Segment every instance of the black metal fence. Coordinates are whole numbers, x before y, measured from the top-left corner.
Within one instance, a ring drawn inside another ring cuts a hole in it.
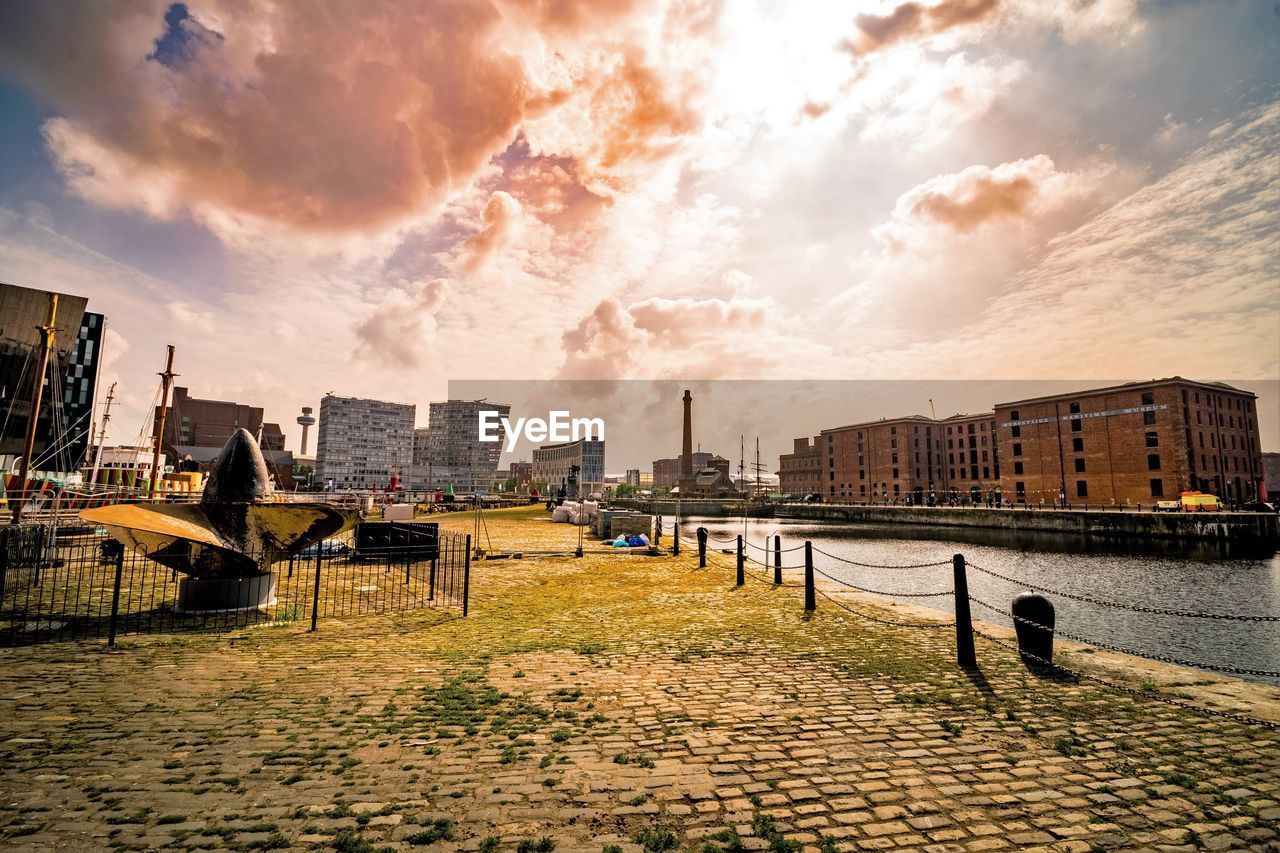
[[[436,524],[368,524],[271,564],[269,572],[256,580],[249,605],[207,609],[185,608],[179,597],[189,577],[149,559],[145,553],[123,547],[104,534],[93,530],[54,531],[42,525],[0,527],[0,645],[21,645],[57,641],[107,639],[130,634],[232,629],[257,625],[301,623],[316,631],[320,619],[436,608],[449,609],[467,615],[470,573],[470,536],[440,533]]]

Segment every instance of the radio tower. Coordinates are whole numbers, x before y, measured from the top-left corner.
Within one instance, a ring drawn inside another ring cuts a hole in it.
[[[313,407],[303,407],[301,415],[295,420],[302,427],[301,446],[300,454],[306,457],[308,450],[308,432],[310,427],[316,423],[316,418],[312,415]]]

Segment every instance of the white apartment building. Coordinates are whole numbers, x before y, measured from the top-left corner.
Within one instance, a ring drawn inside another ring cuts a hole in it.
[[[464,495],[490,492],[497,477],[498,462],[506,437],[505,428],[499,425],[496,430],[499,440],[494,442],[479,442],[479,419],[481,411],[498,412],[497,419],[510,416],[510,405],[482,400],[448,400],[430,403],[428,426],[414,431],[412,466],[409,479],[410,488],[417,490],[436,490],[452,484],[455,494]]]
[[[316,481],[331,490],[388,488],[394,476],[403,484],[409,475],[412,462],[415,405],[349,397],[328,395],[321,400],[316,461]]]

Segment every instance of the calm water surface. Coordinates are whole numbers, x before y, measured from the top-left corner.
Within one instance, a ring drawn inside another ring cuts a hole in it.
[[[695,526],[705,526],[713,537],[728,538],[745,532],[748,543],[771,546],[773,534],[781,536],[783,549],[811,540],[815,548],[850,560],[888,565],[943,561],[960,552],[968,561],[1012,578],[1025,579],[1057,590],[1130,604],[1228,614],[1280,614],[1280,556],[1223,557],[1217,550],[1160,555],[1125,553],[1123,546],[1049,534],[1029,535],[1003,531],[822,523],[761,519],[722,518],[683,519],[687,536]],[[1280,671],[1280,624],[1187,618],[1135,612],[1076,602],[1048,594],[1055,608],[1058,629],[1146,654],[1162,654],[1197,662]],[[928,592],[952,589],[951,565],[907,571],[856,567],[815,552],[815,568],[863,587],[894,592]],[[971,595],[1008,611],[1013,596],[1027,589],[970,569],[967,574]],[[952,599],[945,597],[901,600],[951,613]],[[1011,626],[1011,620],[974,604],[974,619]],[[803,551],[783,552],[783,567],[803,565]],[[762,550],[748,547],[748,555],[765,561]],[[666,516],[663,526],[669,536],[672,518]],[[1278,685],[1280,678],[1252,678]],[[748,567],[762,573],[762,567],[748,562]],[[730,548],[733,544],[712,543],[715,547]]]

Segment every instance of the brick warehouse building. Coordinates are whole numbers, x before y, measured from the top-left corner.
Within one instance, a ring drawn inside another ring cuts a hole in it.
[[[1225,385],[1175,377],[999,404],[992,413],[954,416],[939,420],[918,416],[869,422],[825,430],[814,439],[795,439],[793,453],[781,455],[779,475],[784,493],[805,494],[816,491],[827,501],[952,499],[989,500],[998,495],[1002,502],[1135,504],[1176,497],[1183,491],[1197,490],[1215,494],[1228,503],[1256,498],[1263,472],[1256,416],[1256,395]]]
[[[1197,490],[1212,493],[1229,503],[1256,498],[1263,471],[1256,417],[1256,395],[1219,383],[1206,383],[1175,377],[998,404],[995,408],[998,444],[1002,461],[1001,486],[1006,498],[1031,503],[1082,503],[1131,504],[1176,497],[1183,491]]]
[[[793,453],[781,455],[778,474],[780,492],[796,496],[803,496],[815,493],[823,494],[822,471],[823,456],[821,448],[822,436],[816,436],[811,440],[807,438],[796,438],[793,442]]]
[[[922,500],[940,487],[942,481],[941,458],[942,440],[938,425],[929,418],[919,415],[850,425],[821,431],[819,444],[826,457],[824,468],[825,488],[819,490],[825,500],[905,500],[908,496]]]
[[[993,412],[974,415],[956,415],[937,422],[946,444],[945,453],[946,464],[942,471],[942,486],[944,491],[977,501],[990,500],[999,489],[1001,475],[996,439],[996,419]]]

